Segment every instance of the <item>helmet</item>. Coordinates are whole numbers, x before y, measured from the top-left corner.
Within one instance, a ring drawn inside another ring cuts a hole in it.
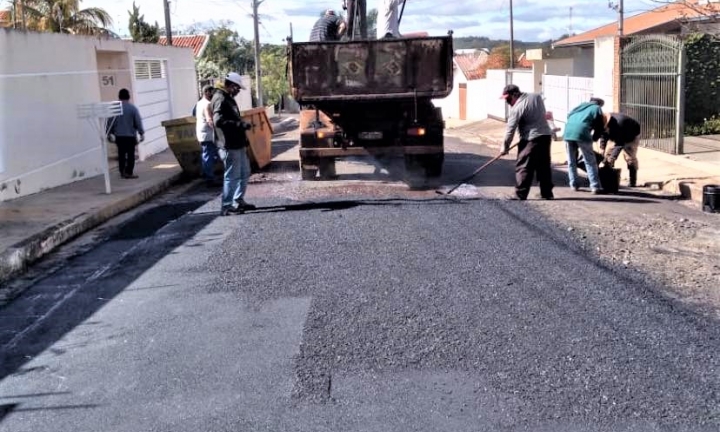
[[[237,73],[235,72],[231,72],[226,75],[225,80],[236,84],[241,87],[240,88],[244,89],[245,88],[242,81],[243,81],[241,76]]]

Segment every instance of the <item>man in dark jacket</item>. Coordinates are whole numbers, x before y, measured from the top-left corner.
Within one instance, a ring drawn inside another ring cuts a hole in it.
[[[249,144],[245,131],[251,129],[251,125],[243,121],[237,104],[234,98],[243,87],[241,76],[231,71],[225,78],[224,83],[215,92],[211,101],[215,131],[215,142],[220,157],[223,161],[225,169],[221,205],[221,215],[238,214],[256,207],[245,202],[244,198],[250,174],[251,169],[247,151]]]
[[[118,150],[118,160],[120,176],[124,179],[136,179],[138,176],[134,174],[135,160],[135,149],[139,142],[143,142],[145,133],[141,116],[136,106],[129,102],[130,98],[129,90],[124,88],[119,91],[118,99],[122,102],[123,110],[123,114],[109,120],[108,141],[116,143]]]
[[[605,116],[607,124],[599,141],[600,150],[605,154],[605,164],[612,167],[622,151],[625,157],[629,173],[629,187],[635,187],[637,182],[637,173],[639,165],[637,157],[637,153],[641,129],[639,122],[627,115],[619,113],[610,113]],[[612,141],[614,145],[607,147],[607,141]]]
[[[520,139],[516,164],[516,186],[515,199],[526,200],[535,175],[540,185],[541,197],[545,199],[554,199],[551,162],[551,140],[552,132],[547,122],[545,105],[541,95],[534,93],[523,93],[516,85],[510,84],[504,88],[502,98],[511,106],[502,150],[502,154],[507,154],[514,137],[516,131],[519,131]]]

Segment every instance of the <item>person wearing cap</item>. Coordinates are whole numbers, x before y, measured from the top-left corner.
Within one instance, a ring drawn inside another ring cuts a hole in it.
[[[318,19],[312,28],[309,41],[311,42],[334,41],[340,40],[346,29],[345,21],[339,16],[335,14],[334,10],[328,9],[322,17]]]
[[[221,203],[221,215],[239,214],[247,210],[252,210],[256,206],[246,203],[244,199],[251,169],[247,151],[249,142],[245,132],[253,127],[243,120],[238,106],[234,98],[243,88],[241,75],[231,71],[225,78],[223,83],[219,85],[212,97],[211,103],[215,135],[215,143],[218,149],[218,153],[224,164],[224,172],[223,189]]]
[[[569,112],[563,136],[566,143],[566,153],[568,161],[568,176],[569,186],[575,190],[579,191],[578,176],[578,151],[582,154],[592,194],[598,194],[602,191],[600,180],[599,170],[593,147],[593,142],[599,139],[604,129],[604,119],[601,107],[601,99],[594,98],[589,101],[582,103]]]
[[[210,105],[215,89],[212,85],[205,85],[202,90],[203,97],[196,103],[194,110],[196,121],[196,134],[198,142],[201,144],[202,154],[202,172],[203,178],[210,183],[215,183],[214,167],[216,162],[219,158],[218,151],[214,141],[214,131],[213,114]]]
[[[629,187],[636,187],[639,164],[637,157],[637,153],[641,131],[641,126],[638,121],[625,114],[619,113],[610,113],[605,115],[606,125],[599,140],[599,146],[605,157],[604,162],[606,166],[614,167],[614,163],[622,152],[627,165],[629,176]],[[607,146],[607,141],[612,141],[613,145]]]
[[[542,199],[554,199],[553,190],[550,147],[552,136],[552,132],[546,119],[546,110],[542,95],[534,93],[522,93],[517,85],[510,84],[505,87],[501,97],[510,107],[505,137],[501,151],[502,154],[507,154],[517,130],[520,138],[516,163],[516,182],[515,199],[526,200],[535,176],[537,177]]]

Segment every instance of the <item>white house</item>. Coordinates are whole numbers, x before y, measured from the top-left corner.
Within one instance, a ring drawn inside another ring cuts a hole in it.
[[[0,202],[101,174],[103,163],[99,138],[88,121],[78,118],[78,104],[117,100],[120,88],[127,88],[141,113],[146,131],[145,140],[138,148],[140,160],[168,148],[162,121],[188,115],[197,99],[196,74],[192,49],[151,44],[139,44],[121,40],[60,34],[26,32],[0,28]]]

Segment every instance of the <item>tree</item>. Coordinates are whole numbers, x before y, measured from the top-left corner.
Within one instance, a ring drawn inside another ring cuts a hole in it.
[[[260,59],[262,67],[262,74],[263,100],[268,104],[280,104],[283,96],[289,94],[289,86],[286,74],[287,59],[285,46],[277,45],[265,45],[261,51]]]
[[[112,18],[104,9],[95,7],[80,9],[81,0],[24,0],[23,5],[26,20],[27,28],[35,31],[61,33],[91,35],[109,34],[106,28],[112,24]]]
[[[128,28],[133,41],[135,42],[150,43],[157,43],[160,38],[160,31],[157,21],[154,26],[147,23],[144,19],[144,15],[140,15],[139,8],[133,1],[132,11],[128,11],[129,17],[129,21]]]
[[[255,66],[252,42],[239,37],[237,33],[224,24],[221,27],[208,31],[209,38],[208,43],[202,58],[217,65],[220,70],[224,73],[232,71],[242,74],[250,73]]]
[[[378,10],[375,8],[368,10],[366,19],[367,23],[367,33],[369,39],[375,39],[377,34],[377,24]]]

